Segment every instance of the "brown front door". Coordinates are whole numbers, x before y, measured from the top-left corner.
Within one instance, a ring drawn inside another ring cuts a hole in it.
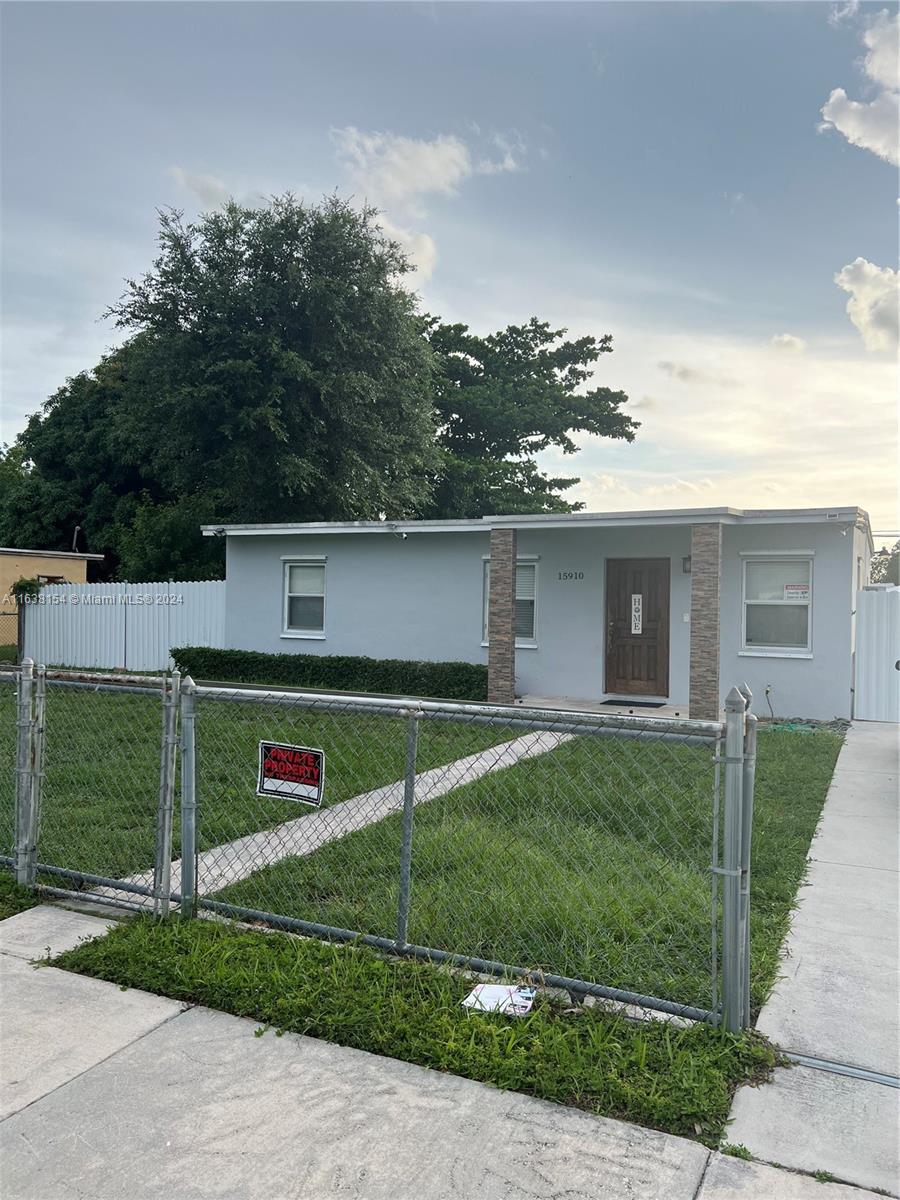
[[[669,685],[669,615],[670,561],[666,559],[609,559],[606,568],[606,650],[605,689],[607,693],[667,697]]]

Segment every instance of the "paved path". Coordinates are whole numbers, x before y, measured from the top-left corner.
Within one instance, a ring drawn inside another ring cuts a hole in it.
[[[285,858],[307,856],[331,842],[402,811],[405,785],[403,779],[258,832],[218,845],[200,853],[197,864],[197,886],[202,894],[209,895]],[[416,776],[415,805],[435,798],[485,775],[511,766],[520,761],[554,750],[570,739],[571,735],[550,732],[533,732],[420,773]],[[153,885],[153,869],[128,877],[126,881],[149,887]],[[172,862],[171,889],[180,892],[181,861]],[[95,895],[119,895],[108,888],[91,889]]]
[[[107,921],[45,905],[0,923],[0,960],[4,993],[0,1144],[3,1200],[156,1200],[163,1195],[189,1200],[453,1200],[870,1200],[873,1194],[710,1153],[697,1143],[487,1087],[469,1080],[295,1035],[254,1037],[255,1023],[202,1008],[194,1008],[50,968],[31,968],[26,959],[105,933]]]
[[[900,1075],[900,993],[898,971],[898,725],[854,721],[840,755],[810,855],[810,868],[787,939],[781,979],[759,1017],[758,1028],[787,1051],[859,1067],[890,1076]],[[848,1182],[900,1192],[900,1091],[886,1085],[801,1067],[776,1072],[775,1083],[761,1089],[743,1089],[736,1098],[728,1139],[746,1145],[756,1157],[809,1171],[826,1170]]]

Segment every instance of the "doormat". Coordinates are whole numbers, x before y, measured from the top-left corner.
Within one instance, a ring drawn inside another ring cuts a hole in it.
[[[625,699],[611,699],[601,702],[601,706],[631,707],[636,708],[659,708],[665,706],[666,702]]]

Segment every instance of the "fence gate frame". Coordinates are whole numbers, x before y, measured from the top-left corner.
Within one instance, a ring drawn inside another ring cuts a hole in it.
[[[48,670],[26,658],[15,671],[0,671],[0,679],[16,681],[15,837],[13,857],[0,856],[0,863],[13,868],[18,884],[54,895],[92,899],[126,908],[141,907],[165,918],[176,905],[182,920],[208,914],[264,922],[273,927],[331,941],[364,943],[389,954],[417,958],[494,976],[535,979],[535,970],[408,942],[418,735],[423,720],[465,720],[474,724],[500,723],[519,730],[550,730],[565,734],[707,743],[712,748],[715,780],[711,808],[712,1005],[708,1010],[564,975],[540,972],[540,982],[550,987],[721,1025],[731,1033],[750,1026],[750,919],[751,851],[758,719],[750,712],[753,697],[746,684],[731,689],[725,703],[725,721],[709,722],[548,711],[477,704],[296,692],[283,689],[200,685],[176,672],[156,678]],[[225,903],[198,894],[197,754],[195,729],[197,700],[204,697],[306,708],[340,705],[340,711],[392,717],[406,723],[406,746],[401,809],[401,847],[397,866],[399,887],[394,937],[382,936]],[[154,863],[147,883],[112,878],[41,861],[39,855],[48,679],[67,688],[160,696],[159,779],[153,824]],[[176,889],[171,884],[176,781],[180,772],[181,879]],[[89,886],[80,892],[37,882],[38,873]],[[720,778],[724,781],[720,838]],[[716,920],[721,901],[721,930]]]

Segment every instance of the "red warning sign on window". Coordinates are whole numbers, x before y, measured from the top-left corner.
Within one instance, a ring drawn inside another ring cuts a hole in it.
[[[259,745],[259,772],[257,794],[261,796],[276,796],[295,800],[317,806],[321,805],[323,795],[325,759],[323,750],[261,741]]]

